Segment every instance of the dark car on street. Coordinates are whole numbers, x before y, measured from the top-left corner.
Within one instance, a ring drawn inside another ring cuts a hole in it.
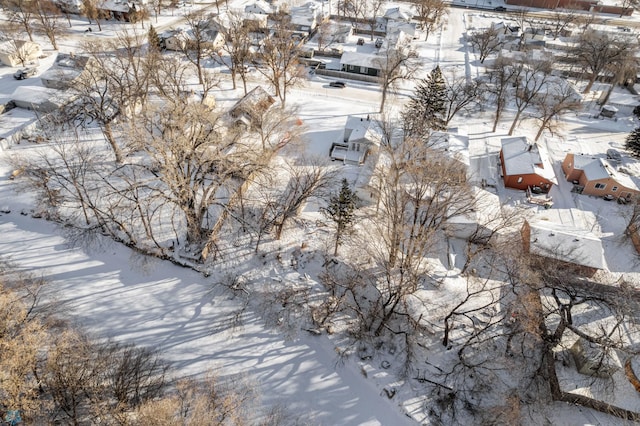
[[[19,70],[14,73],[13,77],[18,80],[22,80],[33,76],[37,73],[37,69],[35,68],[26,68]]]
[[[346,87],[346,83],[342,81],[333,81],[329,83],[330,88],[331,87],[340,88],[344,88]]]

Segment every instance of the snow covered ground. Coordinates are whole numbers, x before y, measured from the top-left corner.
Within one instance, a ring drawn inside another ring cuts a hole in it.
[[[253,259],[244,264],[230,262],[217,264],[209,277],[175,265],[139,256],[127,248],[102,239],[89,246],[74,247],[61,228],[26,215],[33,203],[28,194],[15,194],[15,183],[7,179],[12,169],[3,163],[0,167],[0,207],[11,212],[0,214],[0,255],[50,281],[49,294],[60,302],[73,319],[99,337],[111,337],[160,348],[166,358],[172,362],[177,375],[197,375],[216,368],[224,374],[245,374],[257,383],[263,402],[269,405],[281,404],[310,424],[335,425],[404,425],[426,420],[424,400],[406,389],[393,399],[388,399],[381,388],[395,381],[378,368],[347,360],[344,364],[336,352],[337,342],[325,336],[313,336],[302,332],[293,339],[265,325],[258,313],[249,308],[241,316],[241,322],[232,322],[240,305],[218,284],[227,272],[265,268],[259,260]],[[630,245],[620,244],[618,237],[624,224],[619,210],[626,207],[569,192],[571,186],[562,178],[559,163],[568,151],[600,153],[612,146],[619,147],[627,133],[638,124],[629,119],[615,121],[592,119],[593,110],[580,115],[569,117],[561,134],[544,139],[554,162],[559,184],[552,194],[556,205],[549,211],[532,208],[530,214],[573,225],[589,225],[604,238],[612,283],[622,275],[640,282],[636,257]],[[290,92],[289,101],[300,108],[299,116],[308,129],[306,150],[321,155],[327,155],[332,142],[339,136],[349,114],[376,114],[381,99],[377,86],[351,81],[344,90],[328,87],[329,78],[314,75],[306,84]],[[452,9],[443,30],[431,36],[428,42],[417,41],[425,75],[437,64],[473,78],[483,72],[465,46],[462,36],[467,24],[485,18],[472,11]],[[460,116],[455,124],[470,136],[469,146],[472,175],[496,181],[501,202],[516,204],[522,203],[523,193],[506,189],[500,183],[496,163],[500,137],[505,136],[512,116],[508,110],[496,134],[491,132],[491,110],[472,116]],[[558,404],[548,421],[552,424],[615,424],[605,415]],[[105,24],[104,32],[85,33],[86,22],[74,21],[70,36],[61,42],[61,51],[73,52],[81,40],[113,36],[124,24]],[[18,83],[11,76],[13,69],[1,68],[0,97],[10,96],[18,85],[41,85],[36,77]],[[271,259],[264,279],[301,279],[305,274],[280,267]],[[31,113],[16,110],[11,119],[6,114],[0,118],[2,132],[36,117]],[[408,83],[389,101],[391,110],[397,113],[412,90]],[[231,91],[227,81],[219,105],[231,104],[241,93]],[[286,234],[282,246],[289,249],[301,245],[299,233]],[[154,25],[163,30],[176,24],[175,16],[164,15]],[[520,134],[530,136],[536,133],[533,123],[526,120],[519,128]],[[361,168],[345,165],[340,171],[355,180]],[[49,56],[40,63],[41,73],[54,55],[48,50]],[[37,145],[23,144],[12,149],[28,151]],[[317,212],[309,206],[304,213],[310,218],[317,217]],[[363,376],[362,367],[371,372]],[[260,82],[255,76],[251,84]]]

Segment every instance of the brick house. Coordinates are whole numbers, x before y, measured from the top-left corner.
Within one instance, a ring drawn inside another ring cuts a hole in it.
[[[524,190],[530,187],[538,186],[543,192],[548,192],[552,185],[556,183],[556,177],[546,151],[537,144],[531,142],[525,137],[508,137],[501,140],[502,148],[500,152],[500,161],[505,187]]]
[[[640,195],[640,189],[638,185],[638,179],[617,169],[615,165],[607,160],[593,156],[568,153],[563,161],[562,166],[563,171],[567,180],[573,182],[577,185],[579,192],[586,195],[601,196],[610,195],[616,198],[623,198],[630,199],[631,197]]]

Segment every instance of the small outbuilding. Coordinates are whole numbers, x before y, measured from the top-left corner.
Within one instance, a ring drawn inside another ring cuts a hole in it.
[[[604,350],[603,348],[588,341],[583,338],[579,338],[569,350],[572,355],[579,373],[591,376],[604,378],[611,377],[614,373],[622,368],[622,363],[614,349]]]

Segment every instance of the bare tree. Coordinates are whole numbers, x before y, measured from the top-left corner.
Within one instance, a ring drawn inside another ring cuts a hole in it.
[[[30,41],[33,42],[33,34],[34,30],[33,23],[35,16],[34,16],[36,5],[34,0],[6,0],[2,2],[3,7],[7,8],[9,13],[9,21],[20,27],[22,27],[28,36]]]
[[[632,84],[635,80],[635,70],[637,69],[639,62],[635,56],[627,56],[625,55],[614,61],[607,66],[607,73],[612,75],[611,83],[604,97],[598,101],[602,105],[607,103],[615,87],[620,84]]]
[[[209,26],[208,16],[202,11],[194,11],[185,15],[185,21],[188,26],[188,30],[186,34],[182,50],[186,57],[195,67],[199,84],[204,84],[203,68],[205,59],[212,56],[213,53],[210,39],[210,32],[213,31]]]
[[[335,173],[329,169],[317,159],[309,159],[308,165],[298,166],[291,164],[287,164],[286,167],[289,177],[288,182],[285,187],[278,190],[275,195],[274,202],[267,202],[266,207],[271,211],[270,216],[275,229],[274,233],[277,240],[280,238],[285,227],[288,222],[299,214],[302,207],[310,198],[321,196],[323,191],[327,191],[330,187]]]
[[[622,3],[622,7],[620,15],[620,17],[622,17],[626,14],[631,11],[636,10],[640,7],[640,2],[636,0],[623,0]],[[630,14],[633,12],[629,13]]]
[[[321,53],[328,47],[330,47],[334,41],[334,37],[333,36],[335,31],[334,26],[330,21],[320,23],[317,29],[315,39],[318,45],[318,49]]]
[[[204,380],[188,379],[179,380],[176,385],[176,392],[157,399],[147,401],[134,412],[135,424],[142,426],[150,426],[162,424],[173,424],[196,425],[202,424],[219,425],[246,425],[256,418],[257,411],[255,385],[241,378],[234,377],[223,379],[210,372]]]
[[[551,32],[555,41],[560,35],[561,36],[569,30],[573,26],[578,24],[581,14],[577,8],[570,8],[565,9],[554,9],[553,13],[552,21]]]
[[[54,50],[58,50],[57,42],[57,38],[62,35],[62,30],[60,26],[60,15],[61,13],[59,7],[51,0],[36,0],[35,9],[35,17],[38,23],[37,28],[40,32],[47,36]]]
[[[630,56],[634,56],[637,49],[637,43],[623,36],[614,35],[613,33],[602,33],[594,30],[588,29],[581,34],[578,39],[574,48],[569,51],[569,58],[577,63],[589,72],[589,79],[583,93],[588,93],[591,89],[596,79],[602,75],[608,68],[609,64],[616,62],[620,62],[624,57]]]
[[[252,61],[257,67],[258,71],[267,79],[273,88],[276,96],[280,98],[283,106],[285,105],[287,90],[300,82],[305,74],[304,67],[299,64],[298,58],[300,50],[298,41],[292,35],[291,17],[283,13],[280,13],[273,17],[274,21],[274,34],[265,40],[261,50]]]
[[[253,53],[252,48],[252,39],[240,13],[228,12],[229,21],[227,26],[224,26],[221,30],[224,36],[224,43],[220,51],[215,52],[214,59],[223,64],[230,70],[234,90],[236,87],[236,78],[239,74],[243,84],[244,93],[247,94],[247,76],[248,70],[246,65],[252,62]],[[221,56],[224,54],[228,56]]]
[[[71,123],[81,122],[82,126],[94,122],[99,125],[114,154],[116,163],[121,163],[123,159],[123,154],[114,134],[113,121],[121,112],[120,108],[114,95],[110,91],[109,73],[107,69],[97,67],[88,72],[84,72],[74,81],[74,85],[70,88],[76,96],[75,100],[64,107],[63,116]]]
[[[500,51],[500,50],[504,44],[504,42],[500,35],[498,30],[492,27],[491,27],[484,30],[475,32],[468,38],[469,42],[474,49],[478,52],[480,63],[484,63],[485,59],[490,55]]]
[[[99,7],[99,3],[95,0],[82,0],[83,12],[90,24],[93,19],[98,25],[98,30],[100,31],[102,30],[100,20],[102,17],[102,11]]]
[[[359,21],[367,23],[369,27],[370,33],[370,38],[373,42],[375,30],[378,23],[379,13],[384,3],[382,0],[371,0],[373,1],[358,2],[359,7],[356,10],[356,16]]]
[[[558,120],[563,114],[579,110],[581,106],[579,98],[571,86],[565,83],[559,82],[560,83],[550,84],[548,89],[545,93],[541,93],[533,102],[537,110],[535,117],[541,124],[534,139],[537,141],[545,130],[547,129],[552,135],[558,125]]]
[[[46,343],[49,339],[46,328],[34,315],[31,304],[24,296],[8,286],[7,277],[1,277],[0,282],[0,354],[0,369],[4,372],[0,378],[0,398],[4,410],[19,410],[25,421],[34,419],[41,410],[44,401],[40,400],[38,388],[38,377],[32,373],[36,370],[40,357],[39,353],[42,345]]]
[[[445,99],[446,114],[444,120],[445,126],[448,126],[451,120],[459,113],[478,101],[481,91],[485,88],[476,80],[469,81],[464,75],[456,76],[455,70],[450,73],[443,73],[446,85]]]
[[[515,81],[515,93],[514,100],[516,107],[516,114],[509,130],[509,135],[513,134],[522,114],[543,91],[546,87],[551,74],[552,66],[552,61],[526,61],[515,66],[516,70],[514,75]]]
[[[210,207],[216,204],[223,206],[223,201],[241,184],[238,180],[263,166],[261,151],[254,146],[240,140],[237,133],[226,131],[219,114],[204,105],[196,103],[177,103],[165,105],[162,109],[148,107],[144,109],[134,128],[129,128],[128,133],[138,148],[149,155],[150,163],[148,167],[157,177],[158,184],[149,189],[156,195],[165,200],[169,208],[176,209],[181,215],[187,228],[186,243],[198,245],[202,242],[208,232],[207,225]]]
[[[490,72],[490,78],[489,93],[493,96],[493,100],[495,104],[495,115],[492,132],[495,132],[503,111],[512,96],[510,90],[515,81],[517,68],[512,65],[511,61],[502,58],[498,58],[493,68]]]
[[[418,20],[420,21],[421,27],[425,33],[425,42],[431,33],[441,24],[443,19],[448,14],[448,6],[446,2],[442,0],[416,0],[414,4],[416,9]]]
[[[375,65],[380,71],[379,75],[382,95],[380,106],[380,112],[384,111],[387,98],[389,92],[395,90],[401,81],[411,79],[415,73],[419,65],[418,61],[409,49],[408,44],[401,44],[393,49],[388,49],[378,55],[374,60]]]

